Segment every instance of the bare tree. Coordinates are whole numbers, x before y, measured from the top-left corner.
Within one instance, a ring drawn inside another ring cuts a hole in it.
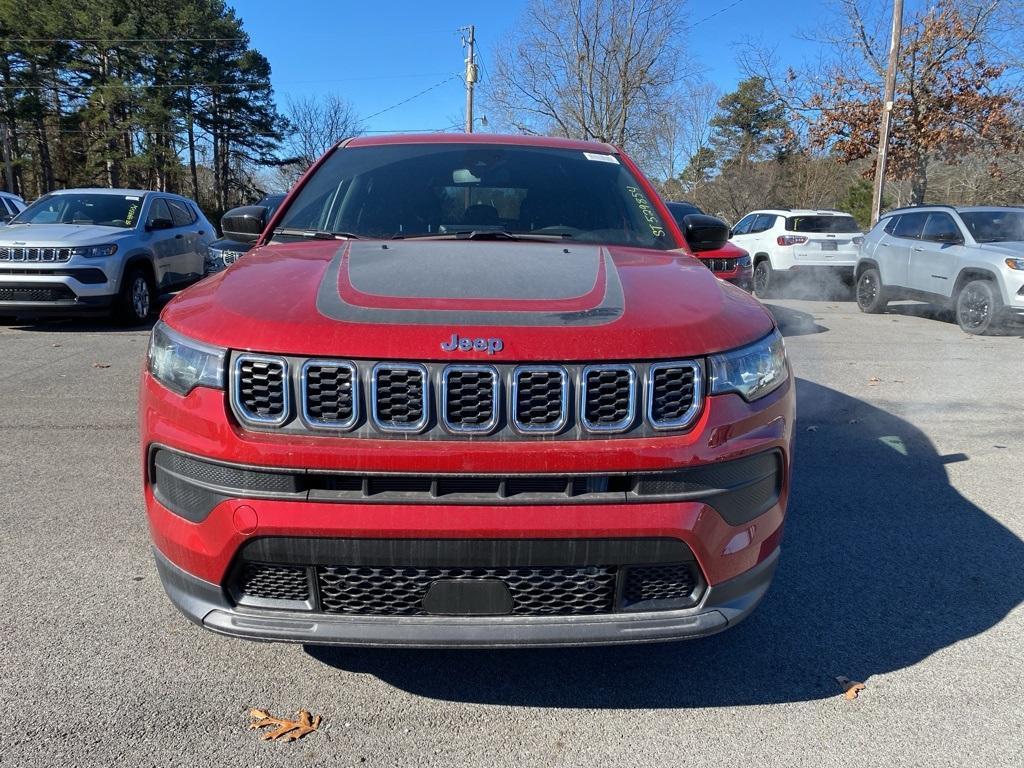
[[[670,99],[663,112],[657,115],[651,124],[646,143],[641,150],[640,159],[645,171],[660,182],[664,191],[675,197],[686,193],[687,185],[679,178],[691,161],[710,146],[712,131],[711,121],[716,113],[720,92],[711,82],[695,81],[683,85]]]
[[[281,166],[282,179],[288,186],[293,182],[334,144],[343,139],[360,134],[364,129],[352,105],[339,94],[329,94],[319,97],[309,96],[298,98],[289,96],[286,100],[285,114],[289,128],[283,147],[283,153],[291,161]]]
[[[519,131],[605,141],[632,149],[643,148],[652,125],[658,124],[673,105],[672,95],[681,77],[680,33],[683,28],[681,0],[530,0],[516,34],[496,54],[493,71],[486,88],[492,113]]]

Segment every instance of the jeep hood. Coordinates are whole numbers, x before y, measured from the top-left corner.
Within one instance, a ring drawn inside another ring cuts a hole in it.
[[[980,244],[980,248],[985,252],[995,254],[999,256],[1016,257],[1018,258],[1024,256],[1024,242],[1018,241],[1006,241],[1008,242],[986,243]]]
[[[135,229],[92,225],[54,224],[12,224],[0,229],[0,245],[5,246],[24,245],[30,247],[42,246],[67,247],[108,244],[127,234],[134,233]]]
[[[770,315],[754,298],[719,280],[694,258],[676,253],[572,243],[431,240],[382,242],[358,240],[271,244],[254,249],[232,267],[183,292],[164,309],[163,319],[186,336],[220,346],[272,353],[423,360],[488,359],[488,351],[446,352],[440,348],[456,334],[461,338],[501,339],[501,350],[490,360],[626,360],[695,356],[737,347],[762,337],[774,327]]]

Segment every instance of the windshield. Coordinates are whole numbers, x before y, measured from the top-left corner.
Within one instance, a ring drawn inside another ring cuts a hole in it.
[[[980,243],[1024,241],[1024,211],[991,210],[993,211],[961,212],[960,216],[975,240]]]
[[[94,193],[53,194],[42,197],[18,215],[12,222],[16,224],[66,224],[89,225],[129,228],[136,224],[142,201],[141,196]]]
[[[664,249],[675,248],[663,221],[631,173],[612,155],[561,149],[498,145],[462,144],[400,144],[337,150],[304,186],[278,223],[277,236],[308,231],[372,238],[446,237],[503,233],[524,239],[550,238]]]
[[[860,232],[860,228],[856,222],[851,216],[823,215],[813,215],[809,216],[795,216],[786,218],[786,231],[810,233],[853,233]]]

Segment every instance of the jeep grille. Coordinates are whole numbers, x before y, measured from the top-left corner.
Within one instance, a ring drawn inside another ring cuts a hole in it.
[[[603,435],[644,436],[664,430],[688,429],[702,409],[704,368],[699,361],[542,365],[382,362],[266,356],[244,352],[232,355],[231,407],[240,422],[256,429],[282,429],[292,432],[348,433],[379,437],[419,434],[426,438],[464,438],[525,439],[532,438],[585,439]]]

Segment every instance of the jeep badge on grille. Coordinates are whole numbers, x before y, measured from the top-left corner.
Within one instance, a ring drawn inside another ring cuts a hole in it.
[[[468,352],[471,351],[485,351],[490,355],[500,352],[504,347],[502,338],[470,338],[460,337],[457,333],[453,333],[450,340],[440,344],[442,350],[447,352],[460,351]]]

